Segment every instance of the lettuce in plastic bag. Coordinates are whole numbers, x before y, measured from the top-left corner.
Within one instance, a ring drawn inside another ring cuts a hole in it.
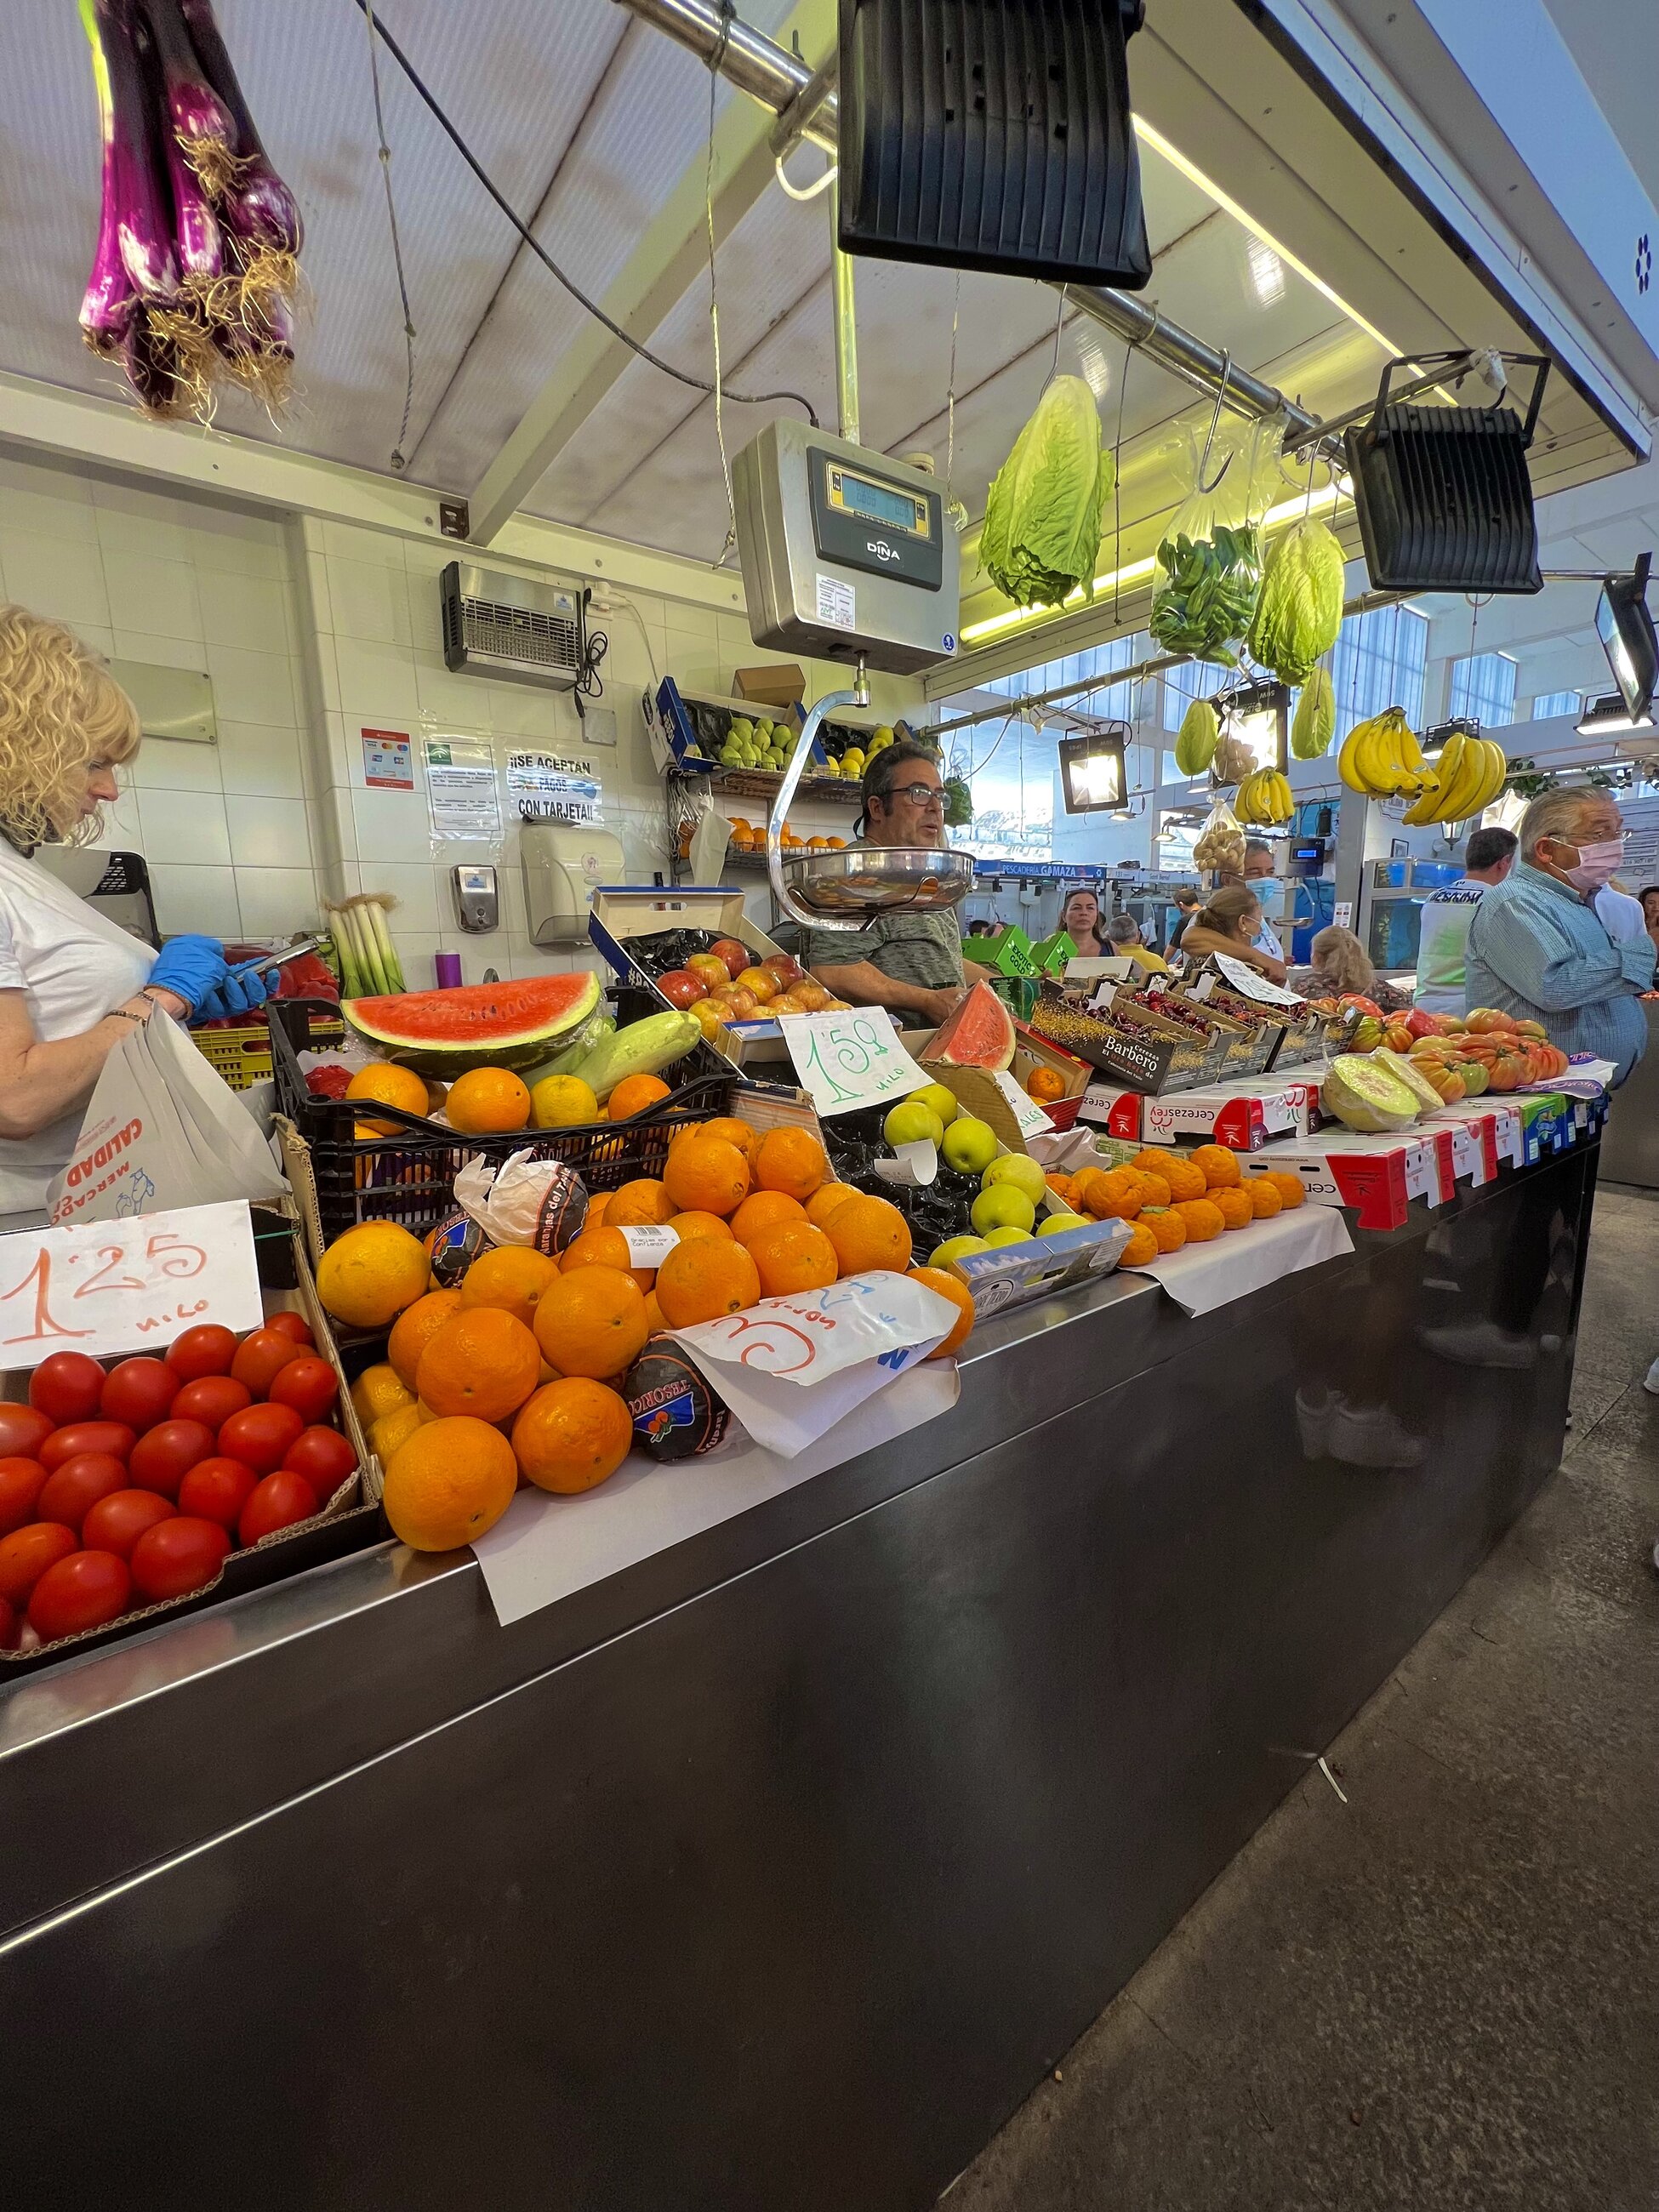
[[[1111,454],[1102,447],[1097,405],[1088,385],[1078,376],[1052,378],[990,488],[980,547],[980,562],[999,589],[1020,605],[1059,605],[1079,585],[1091,597],[1100,541],[1102,510],[1115,478]]]
[[[1340,628],[1345,592],[1345,558],[1339,541],[1323,521],[1313,517],[1293,525],[1274,544],[1268,554],[1247,643],[1253,659],[1292,686],[1304,682],[1321,657],[1334,644]]]

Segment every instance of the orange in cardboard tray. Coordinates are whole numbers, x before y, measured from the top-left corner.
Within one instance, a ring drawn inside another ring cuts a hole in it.
[[[539,1488],[561,1494],[576,1494],[602,1483],[622,1464],[632,1445],[633,1430],[628,1406],[617,1392],[599,1380],[579,1376],[556,1379],[538,1389],[519,1413],[513,1427],[511,1449],[523,1474]]]
[[[412,1385],[406,1385],[395,1369],[386,1361],[366,1368],[351,1385],[349,1394],[354,1409],[365,1426],[416,1401]]]
[[[1279,1213],[1285,1205],[1282,1195],[1272,1179],[1266,1174],[1253,1174],[1243,1177],[1241,1187],[1250,1199],[1254,1215],[1258,1219],[1273,1218]]]
[[[1241,1167],[1237,1152],[1215,1143],[1197,1146],[1190,1156],[1192,1164],[1200,1169],[1209,1188],[1237,1188],[1241,1179]]]
[[[825,1231],[836,1252],[842,1276],[883,1270],[903,1273],[908,1267],[912,1255],[912,1237],[905,1217],[896,1206],[879,1197],[859,1194],[833,1212]]]
[[[748,1196],[750,1184],[750,1165],[744,1153],[722,1138],[698,1136],[672,1147],[663,1173],[662,1186],[675,1211],[696,1210],[724,1217],[731,1215]]]
[[[731,1218],[732,1232],[737,1242],[747,1245],[759,1232],[783,1223],[805,1221],[809,1217],[799,1201],[780,1192],[754,1191],[744,1200]]]
[[[927,1357],[935,1359],[953,1354],[970,1333],[976,1317],[973,1294],[957,1277],[944,1270],[925,1266],[909,1269],[910,1275],[958,1307],[960,1316],[945,1338]]]
[[[826,1287],[837,1279],[838,1264],[835,1249],[827,1235],[803,1218],[794,1223],[781,1221],[757,1231],[748,1240],[747,1249],[758,1272],[763,1297],[770,1297]]]
[[[667,1223],[675,1212],[684,1209],[669,1197],[661,1181],[644,1176],[624,1183],[613,1195],[605,1215],[605,1225],[614,1229]]]
[[[698,1238],[675,1247],[658,1271],[654,1291],[661,1311],[670,1328],[685,1328],[749,1309],[757,1303],[761,1294],[760,1277],[754,1260],[740,1243]]]
[[[650,1334],[644,1295],[629,1273],[596,1265],[566,1273],[544,1292],[536,1311],[534,1339],[560,1376],[606,1381],[626,1371]],[[708,1240],[697,1240],[671,1253],[725,1250]],[[661,1270],[658,1273],[658,1291],[660,1296]]]
[[[628,1244],[619,1230],[608,1225],[597,1229],[587,1228],[567,1247],[559,1261],[561,1273],[566,1273],[596,1266],[607,1267],[629,1274],[642,1294],[651,1291],[654,1279],[654,1269],[630,1267]]]
[[[397,1449],[386,1469],[382,1504],[396,1535],[416,1550],[438,1552],[459,1548],[480,1536],[499,1519],[511,1502],[517,1486],[518,1468],[512,1446],[498,1429],[483,1419],[464,1416],[437,1419],[419,1427]]]
[[[500,1245],[474,1261],[464,1278],[459,1294],[464,1307],[485,1307],[508,1311],[527,1328],[532,1327],[536,1305],[550,1284],[557,1280],[561,1270],[556,1260],[526,1245]]]
[[[431,1291],[403,1312],[393,1325],[387,1344],[388,1363],[410,1393],[415,1389],[419,1358],[434,1334],[460,1310],[463,1296],[458,1288]]]
[[[781,1127],[765,1132],[753,1155],[755,1182],[759,1188],[780,1192],[805,1203],[829,1178],[828,1159],[822,1144],[806,1130]]]
[[[461,1310],[436,1331],[421,1353],[416,1372],[418,1397],[440,1419],[467,1414],[492,1424],[504,1419],[523,1404],[538,1383],[541,1360],[536,1338],[524,1322],[495,1307],[480,1307]]]
[[[1053,1103],[1063,1098],[1066,1092],[1066,1080],[1058,1070],[1042,1065],[1033,1068],[1025,1083],[1026,1092],[1033,1100],[1042,1103]]]
[[[1206,1197],[1177,1200],[1173,1210],[1184,1224],[1188,1242],[1210,1241],[1222,1234],[1225,1227],[1224,1218],[1219,1208]]]
[[[531,1093],[521,1079],[508,1069],[481,1066],[461,1074],[451,1086],[445,1107],[452,1127],[464,1134],[504,1133],[523,1129],[529,1121],[532,1107]]]

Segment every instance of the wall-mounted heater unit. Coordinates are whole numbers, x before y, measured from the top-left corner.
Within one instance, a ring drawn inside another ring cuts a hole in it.
[[[585,664],[584,592],[580,585],[548,584],[459,562],[448,564],[440,577],[445,656],[448,669],[551,690],[572,690]]]

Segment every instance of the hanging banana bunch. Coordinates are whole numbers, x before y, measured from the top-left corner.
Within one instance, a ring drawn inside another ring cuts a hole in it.
[[[1508,764],[1501,747],[1493,741],[1459,732],[1449,739],[1437,763],[1431,766],[1425,758],[1403,711],[1395,706],[1352,728],[1337,757],[1339,773],[1346,787],[1366,797],[1405,797],[1412,802],[1404,821],[1413,825],[1467,819],[1493,801],[1507,780]]]
[[[1290,783],[1283,773],[1273,769],[1258,769],[1247,776],[1240,786],[1233,806],[1237,820],[1254,826],[1277,826],[1289,821],[1294,808]]]
[[[1439,784],[1434,794],[1425,793],[1402,817],[1406,824],[1415,826],[1433,823],[1453,823],[1474,818],[1495,799],[1503,788],[1508,775],[1508,761],[1497,742],[1460,730],[1449,738],[1436,765]]]

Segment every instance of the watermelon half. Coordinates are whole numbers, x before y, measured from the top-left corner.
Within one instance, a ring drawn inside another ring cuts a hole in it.
[[[1006,1072],[1013,1063],[1017,1036],[1011,1012],[988,982],[976,983],[937,1031],[927,1054],[927,1060],[942,1064]]]
[[[561,1038],[588,1019],[600,998],[599,978],[585,970],[418,993],[415,992],[342,1000],[340,1012],[351,1028],[387,1057],[423,1073],[446,1078],[477,1066],[526,1067],[547,1058]]]

